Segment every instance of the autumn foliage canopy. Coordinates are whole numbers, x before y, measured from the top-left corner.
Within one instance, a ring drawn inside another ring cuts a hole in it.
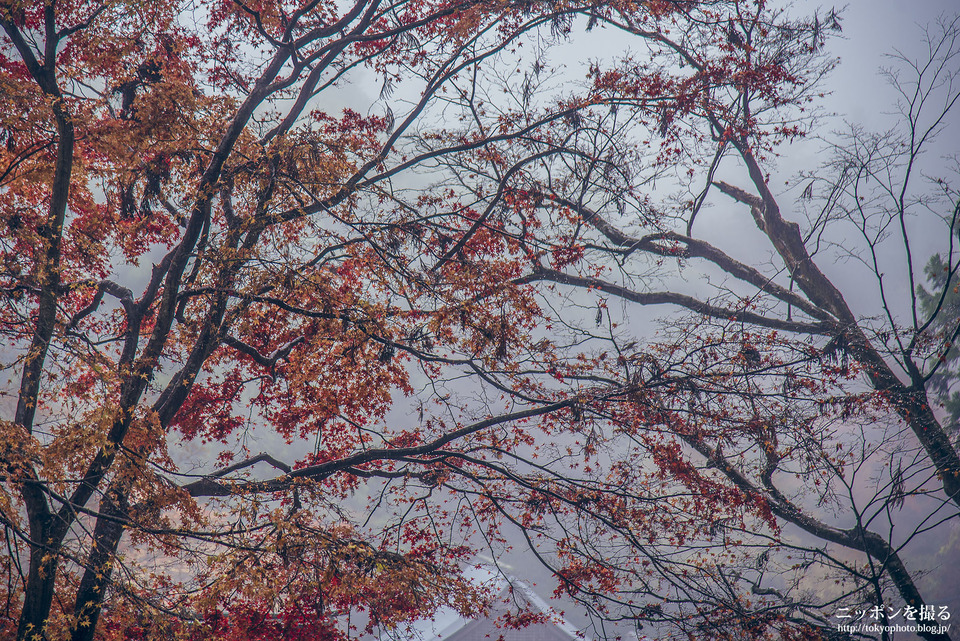
[[[821,639],[838,607],[856,603],[928,603],[902,550],[907,543],[955,519],[960,498],[960,459],[936,397],[954,394],[957,186],[944,177],[932,194],[911,202],[908,163],[928,138],[875,155],[863,131],[836,143],[833,162],[804,176],[796,210],[769,183],[778,152],[809,134],[839,13],[793,16],[761,0],[613,0],[101,1],[2,2],[0,54],[0,324],[3,383],[0,432],[0,637],[24,639],[332,639],[393,631],[446,605],[466,615],[481,613],[489,596],[461,573],[477,552],[496,557],[519,545],[551,572],[556,590],[600,621],[614,620],[686,638]],[[906,303],[883,301],[887,315],[858,312],[815,260],[819,240],[852,221],[868,250],[879,248],[918,202],[943,229],[944,250],[911,261]],[[697,229],[719,208],[765,245],[765,256],[721,249]],[[587,60],[581,52],[611,36],[624,45]],[[897,184],[863,198],[864,181],[880,174]],[[669,322],[655,328],[635,311],[648,308]],[[946,25],[943,51],[956,53],[955,26]],[[921,73],[918,92],[944,88]],[[919,515],[903,533],[896,511]],[[560,63],[580,46],[577,65]],[[914,133],[927,127],[918,107]]]

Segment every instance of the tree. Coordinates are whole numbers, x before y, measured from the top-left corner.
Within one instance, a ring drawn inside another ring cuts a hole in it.
[[[935,503],[910,539],[955,516],[954,450],[916,383],[901,383],[870,329],[813,263],[805,241],[782,216],[763,170],[777,146],[804,131],[796,110],[816,98],[816,81],[829,67],[822,40],[840,24],[835,12],[796,21],[764,4],[737,0],[632,2],[364,1],[354,3],[53,3],[5,8],[2,71],[3,332],[13,418],[3,428],[4,633],[22,638],[340,638],[355,628],[391,627],[449,604],[466,613],[482,607],[483,597],[457,570],[478,546],[499,555],[515,531],[557,576],[559,590],[585,602],[595,614],[710,638],[819,638],[832,628],[831,609],[863,596],[921,604],[922,595],[900,553],[903,540],[878,535],[869,520],[839,527],[824,517],[824,505],[842,506],[867,519],[917,499]],[[692,235],[694,217],[717,189],[750,208],[789,276],[746,265]],[[596,34],[625,33],[648,48],[648,55],[596,63],[578,85],[558,85],[545,57],[551,44]],[[682,292],[639,290],[673,260],[706,259],[748,289],[704,300]],[[916,431],[917,449],[862,505],[859,482],[878,456],[870,417]],[[616,297],[641,304],[672,303],[697,313],[642,349],[610,307]],[[689,209],[655,204],[653,182],[699,188]],[[719,179],[727,154],[741,158],[755,194]],[[808,591],[802,575],[812,565],[840,581],[840,595]],[[769,584],[770,567],[793,564],[794,585]],[[351,96],[360,81],[376,84],[377,99]],[[796,472],[808,494],[782,483]],[[559,286],[589,289],[583,296],[563,296]],[[860,389],[853,377],[863,371],[874,388]]]
[[[647,44],[650,57],[594,62],[585,91],[595,104],[525,140],[499,163],[463,156],[452,160],[477,195],[503,190],[503,168],[527,160],[531,170],[509,184],[526,198],[528,217],[512,231],[532,249],[525,282],[550,284],[542,293],[569,334],[552,367],[578,382],[601,381],[621,393],[587,400],[569,420],[587,424],[584,451],[606,461],[607,481],[625,489],[622,502],[598,502],[591,507],[602,524],[585,531],[581,514],[553,507],[555,554],[540,557],[561,578],[561,588],[608,618],[617,616],[717,638],[827,633],[840,608],[876,606],[877,619],[888,621],[887,604],[929,609],[943,595],[926,596],[906,555],[958,517],[960,460],[935,399],[952,384],[953,344],[960,329],[953,307],[957,260],[955,226],[960,205],[953,166],[923,168],[924,154],[956,112],[957,21],[946,21],[927,36],[928,56],[918,61],[901,54],[894,58],[903,68],[889,76],[901,99],[898,128],[877,136],[857,128],[833,142],[834,157],[822,170],[805,172],[797,184],[799,223],[788,219],[786,199],[770,183],[775,153],[781,144],[809,133],[811,122],[800,108],[816,100],[816,81],[831,65],[821,56],[827,36],[842,29],[836,11],[793,22],[759,3],[707,8],[683,29],[627,13],[607,12],[597,19]],[[748,235],[736,212],[745,212],[773,260],[753,260],[742,245],[726,250],[693,233],[712,203]],[[660,340],[642,343],[637,308],[668,305],[687,311],[663,327]],[[847,284],[822,264],[832,251],[865,267],[866,277]],[[927,264],[917,245],[939,227],[942,250]],[[859,298],[868,282],[875,285],[878,308]],[[949,638],[945,630],[920,630],[923,638]],[[531,90],[521,86],[518,102],[530,103]],[[666,185],[680,195],[657,202]],[[895,288],[891,265],[904,266]],[[710,294],[686,284],[710,282]],[[537,157],[554,146],[566,153]],[[576,312],[571,300],[597,313]]]
[[[472,363],[443,354],[477,354],[494,344],[499,359],[509,356],[534,311],[529,295],[510,283],[517,250],[481,233],[453,242],[472,222],[456,193],[428,194],[409,204],[394,196],[393,182],[425,165],[434,154],[415,154],[399,142],[423,117],[442,113],[444,95],[486,61],[509,57],[524,32],[564,20],[577,3],[373,2],[163,3],[97,2],[6,3],[2,11],[2,268],[4,359],[15,409],[3,424],[2,516],[6,546],[3,633],[20,639],[160,636],[328,638],[345,633],[336,617],[360,605],[373,623],[389,625],[448,603],[470,611],[475,590],[456,577],[467,548],[439,532],[440,521],[417,506],[439,479],[436,467],[455,451],[484,453],[506,442],[495,429],[565,405],[461,413],[440,394],[422,393],[420,418],[395,427],[387,416],[395,397],[413,393],[415,364],[429,374],[448,364]],[[336,506],[368,477],[384,479],[406,505],[394,521],[363,527]],[[310,443],[295,465],[243,448],[243,437],[264,434],[263,425],[280,441]],[[359,77],[381,84],[380,101],[369,114],[330,106]],[[508,140],[523,133],[522,122],[456,143],[456,150],[480,149],[487,139]],[[199,470],[182,451],[190,441],[206,444]],[[395,83],[405,102],[396,114],[387,102]],[[480,274],[466,256],[484,258]]]

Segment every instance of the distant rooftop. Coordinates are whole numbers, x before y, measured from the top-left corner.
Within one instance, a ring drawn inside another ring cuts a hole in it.
[[[595,641],[583,634],[554,609],[526,583],[516,577],[505,574],[489,566],[477,566],[466,573],[475,583],[487,589],[494,596],[488,616],[474,619],[463,617],[450,608],[441,608],[432,619],[415,623],[408,634],[395,631],[381,638],[399,641]],[[497,624],[497,620],[509,613],[518,613],[526,611],[541,616],[544,621],[519,628],[512,628]],[[640,637],[636,641],[649,641],[648,637]]]
[[[495,582],[499,585],[489,586],[495,595],[489,615],[485,618],[469,619],[459,616],[436,633],[431,641],[572,641],[583,638],[573,626],[551,607],[525,583],[514,577],[500,575]],[[522,628],[497,627],[497,619],[506,614],[519,611],[526,611],[542,616],[545,621],[541,623],[534,623]]]

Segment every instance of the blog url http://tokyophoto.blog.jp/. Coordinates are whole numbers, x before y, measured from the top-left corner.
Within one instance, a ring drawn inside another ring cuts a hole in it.
[[[891,606],[874,605],[869,607],[858,608],[846,607],[839,608],[833,618],[837,620],[836,626],[838,632],[857,633],[904,632],[942,634],[949,632],[951,624],[946,622],[952,617],[948,606],[924,605],[917,607],[909,605],[898,608]]]

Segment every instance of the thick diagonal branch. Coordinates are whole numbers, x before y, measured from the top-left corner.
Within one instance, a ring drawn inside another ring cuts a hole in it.
[[[763,171],[749,149],[738,143],[738,150],[747,166],[752,181],[760,195],[755,195],[723,182],[717,182],[716,186],[727,195],[749,206],[759,228],[767,236],[798,286],[815,305],[828,311],[840,321],[839,332],[846,338],[851,355],[863,365],[873,387],[887,399],[901,418],[913,431],[936,467],[946,494],[960,506],[960,458],[929,405],[922,377],[913,376],[910,386],[902,383],[883,358],[872,345],[840,291],[814,263],[804,244],[798,225],[783,218],[778,204],[766,181]]]
[[[572,275],[549,268],[538,266],[533,273],[523,278],[523,282],[549,281],[581,288],[598,290],[641,305],[674,305],[715,318],[748,323],[777,330],[819,335],[830,335],[834,330],[834,322],[808,323],[772,318],[741,309],[733,309],[712,304],[687,295],[674,292],[637,292],[626,287],[595,278]]]

